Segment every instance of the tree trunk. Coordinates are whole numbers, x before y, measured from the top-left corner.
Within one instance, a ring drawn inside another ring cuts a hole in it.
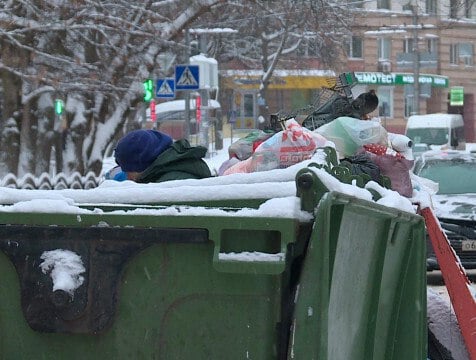
[[[38,176],[45,172],[50,173],[50,162],[54,137],[54,129],[53,129],[55,117],[53,107],[48,107],[48,108],[39,110],[38,127],[38,134],[36,144],[35,159],[35,175]]]
[[[16,173],[18,162],[20,141],[18,124],[21,113],[19,84],[21,84],[20,80],[18,77],[4,71],[0,71],[0,76],[3,89],[3,108],[1,113],[0,126],[0,176],[3,176],[9,173]]]

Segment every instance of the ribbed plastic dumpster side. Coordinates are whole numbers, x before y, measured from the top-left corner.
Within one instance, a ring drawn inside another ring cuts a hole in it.
[[[0,270],[2,274],[0,282],[0,358],[5,359],[87,359],[275,359],[285,352],[287,328],[282,325],[283,302],[289,299],[290,267],[299,224],[295,219],[188,216],[140,216],[39,214],[0,214],[0,229]],[[86,281],[77,291],[73,300],[65,304],[51,304],[51,280],[39,270],[41,252],[57,248],[68,249],[81,256],[87,268]],[[264,253],[263,260],[221,258],[220,253]]]
[[[322,360],[347,359],[357,360],[426,359],[426,282],[424,228],[422,219],[418,216],[381,206],[333,192],[324,195],[319,205],[314,229],[311,236],[296,295],[296,303],[289,349],[289,359],[318,359]]]

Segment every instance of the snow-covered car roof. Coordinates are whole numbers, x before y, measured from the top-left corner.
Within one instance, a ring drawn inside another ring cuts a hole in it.
[[[415,160],[414,171],[418,176],[423,167],[425,167],[427,162],[459,161],[476,162],[476,151],[456,150],[428,150],[420,154],[419,158]]]

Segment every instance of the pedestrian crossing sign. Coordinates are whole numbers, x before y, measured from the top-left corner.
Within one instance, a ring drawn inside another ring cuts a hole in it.
[[[156,88],[156,97],[159,98],[174,98],[175,96],[175,79],[173,78],[164,78],[162,79],[157,79]]]
[[[175,86],[177,90],[192,90],[199,89],[199,65],[177,65],[175,68]]]

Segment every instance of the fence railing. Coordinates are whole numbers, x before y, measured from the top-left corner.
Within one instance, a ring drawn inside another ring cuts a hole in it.
[[[50,190],[73,189],[91,189],[97,187],[102,182],[103,178],[102,176],[96,176],[93,172],[89,172],[84,176],[77,172],[70,174],[59,173],[51,177],[48,173],[43,173],[38,177],[31,174],[27,174],[18,179],[14,174],[10,173],[3,177],[0,182],[0,186],[19,189],[33,189]]]

